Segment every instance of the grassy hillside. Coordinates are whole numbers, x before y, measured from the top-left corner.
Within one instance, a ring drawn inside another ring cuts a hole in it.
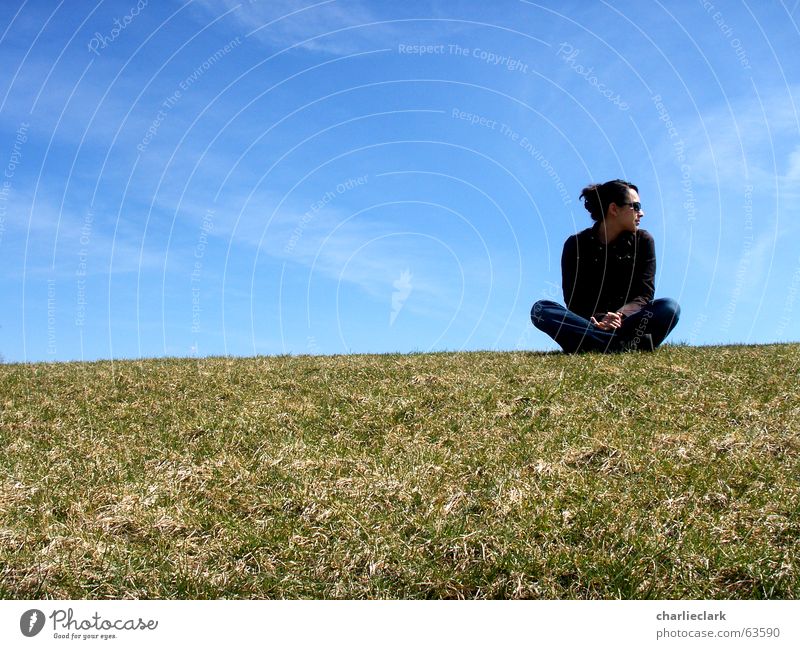
[[[666,347],[651,355],[629,354],[617,356],[501,353],[181,360],[0,366],[0,595],[4,598],[367,598],[800,598],[800,345],[714,348]]]

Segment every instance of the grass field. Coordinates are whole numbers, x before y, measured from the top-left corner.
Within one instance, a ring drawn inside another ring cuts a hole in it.
[[[22,598],[800,598],[800,344],[750,347],[665,347],[653,354],[567,356],[536,353],[454,353],[376,356],[223,358],[0,366],[0,597]]]

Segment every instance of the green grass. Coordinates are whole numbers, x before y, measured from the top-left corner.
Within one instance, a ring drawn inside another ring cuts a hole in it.
[[[800,598],[800,344],[751,347],[665,347],[655,353],[606,356],[523,353],[453,353],[406,355],[138,361],[0,366],[0,597],[18,598]]]

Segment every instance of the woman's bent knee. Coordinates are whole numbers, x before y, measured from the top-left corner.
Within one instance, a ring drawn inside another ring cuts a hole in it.
[[[660,298],[654,302],[653,306],[657,308],[664,316],[670,316],[674,322],[677,322],[680,316],[681,309],[677,301],[671,298]]]
[[[535,326],[539,327],[543,313],[546,309],[560,306],[556,303],[549,300],[540,300],[533,304],[531,311],[531,320]]]

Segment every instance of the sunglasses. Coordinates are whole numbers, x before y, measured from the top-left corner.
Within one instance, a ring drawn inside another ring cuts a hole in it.
[[[640,212],[642,207],[641,203],[639,202],[625,202],[623,203],[619,203],[620,206],[629,205],[633,208],[635,212]]]

